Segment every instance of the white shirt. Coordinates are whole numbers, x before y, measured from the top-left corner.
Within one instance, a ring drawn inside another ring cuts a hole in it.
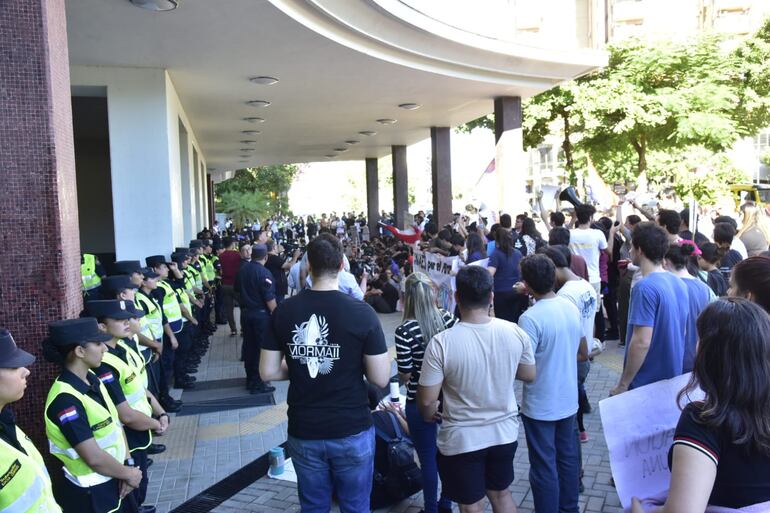
[[[583,329],[583,333],[589,346],[593,341],[594,325],[595,315],[597,308],[597,302],[596,291],[593,286],[583,279],[566,281],[556,294],[567,299],[576,306],[581,317],[581,322]]]
[[[356,299],[363,301],[364,298],[364,294],[354,276],[355,275],[343,270],[338,273],[338,290]],[[312,287],[312,280],[310,275],[308,275],[306,280],[307,286]]]
[[[608,247],[607,240],[603,232],[597,229],[578,229],[571,230],[570,235],[570,242],[569,246],[572,253],[582,256],[586,262],[588,273],[588,280],[591,284],[600,283],[601,279],[599,265],[601,251]]]
[[[730,249],[734,250],[741,254],[743,259],[748,259],[748,254],[747,249],[745,245],[741,239],[737,235],[733,237]]]

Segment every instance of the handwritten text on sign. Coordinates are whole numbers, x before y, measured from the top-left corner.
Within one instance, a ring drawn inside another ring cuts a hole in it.
[[[625,508],[630,507],[632,497],[644,498],[665,496],[669,486],[670,476],[668,465],[668,453],[681,412],[676,402],[677,395],[690,379],[690,373],[678,377],[644,386],[604,400],[599,403],[604,433],[609,450],[612,473],[620,501]],[[690,394],[690,400],[700,400],[704,395],[698,390]]]

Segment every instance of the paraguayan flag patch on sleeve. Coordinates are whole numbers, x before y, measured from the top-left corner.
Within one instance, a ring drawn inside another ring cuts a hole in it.
[[[79,418],[79,416],[74,405],[64,410],[58,414],[59,419],[62,424],[75,420]]]
[[[112,372],[108,372],[106,373],[98,376],[101,382],[106,384],[114,381],[114,377]]]

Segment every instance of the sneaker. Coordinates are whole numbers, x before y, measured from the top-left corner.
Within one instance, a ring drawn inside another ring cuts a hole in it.
[[[581,433],[580,431],[579,438],[581,443],[585,443],[589,441],[589,436],[587,432],[586,431],[582,431]]]

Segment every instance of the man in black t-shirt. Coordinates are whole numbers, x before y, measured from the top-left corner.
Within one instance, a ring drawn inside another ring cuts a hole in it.
[[[337,275],[343,266],[342,246],[335,236],[324,233],[315,238],[307,247],[308,266],[313,286],[282,302],[273,312],[272,329],[263,342],[260,363],[260,373],[263,380],[289,380],[288,402],[288,451],[293,460],[298,479],[298,493],[302,510],[329,511],[333,489],[343,512],[369,512],[374,456],[374,433],[364,377],[375,386],[384,387],[389,383],[390,364],[383,332],[377,315],[370,306],[339,291]]]

